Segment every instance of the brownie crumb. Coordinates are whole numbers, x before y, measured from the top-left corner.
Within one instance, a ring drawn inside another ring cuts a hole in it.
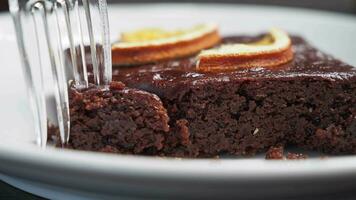
[[[116,148],[112,146],[106,146],[99,150],[100,152],[111,153],[120,153],[120,151]]]
[[[296,153],[288,152],[286,156],[284,156],[284,147],[282,146],[273,146],[268,149],[268,150],[265,157],[266,160],[285,160],[283,159],[292,160],[298,160],[307,159],[308,157],[307,155],[300,153]]]
[[[125,88],[125,84],[121,82],[115,81],[114,81],[110,83],[110,89],[113,90],[123,90]]]
[[[187,145],[191,144],[190,140],[189,139],[190,135],[188,125],[188,121],[185,119],[180,119],[182,120],[177,120],[176,124],[179,130],[179,135],[181,140],[181,144],[183,145]]]
[[[296,160],[307,159],[308,157],[307,155],[299,153],[294,153],[288,152],[286,158],[286,159],[291,160]]]
[[[270,160],[280,160],[284,159],[284,147],[282,146],[272,146],[274,147],[270,147],[266,153],[265,159]]]
[[[60,134],[58,126],[57,126],[53,124],[49,123],[47,125],[47,135],[48,133],[47,141],[49,144],[53,144],[57,146],[60,146],[60,137],[59,139]]]

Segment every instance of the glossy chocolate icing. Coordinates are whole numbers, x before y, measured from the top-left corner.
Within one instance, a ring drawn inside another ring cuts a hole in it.
[[[330,79],[347,79],[351,77],[356,77],[356,68],[353,67],[336,59],[331,56],[321,52],[313,47],[300,37],[293,36],[292,39],[294,54],[294,58],[292,62],[273,68],[261,68],[245,69],[233,71],[217,72],[198,72],[195,67],[196,61],[194,56],[186,58],[146,65],[126,67],[124,68],[114,67],[113,72],[113,79],[122,81],[130,86],[136,87],[142,89],[151,90],[160,86],[171,85],[175,83],[185,83],[190,82],[196,84],[213,81],[247,80],[264,78],[273,79],[286,79],[296,77],[312,77]],[[243,43],[254,42],[263,36],[251,37],[239,36],[241,37],[228,37],[224,38],[223,43]]]

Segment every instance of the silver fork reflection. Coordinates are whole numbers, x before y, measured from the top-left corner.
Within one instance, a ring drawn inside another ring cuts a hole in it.
[[[89,86],[88,73],[88,63],[92,63],[93,78],[94,84],[104,88],[106,88],[111,80],[111,51],[106,0],[9,0],[10,11],[14,20],[20,53],[31,105],[33,111],[37,136],[37,143],[43,147],[46,145],[47,137],[47,128],[46,91],[50,90],[54,92],[56,105],[57,119],[60,132],[60,136],[62,144],[68,143],[70,134],[70,128],[67,75],[71,73],[74,78],[74,86],[78,88],[85,88]],[[88,51],[86,51],[86,46],[89,46]],[[52,83],[53,88],[48,86]],[[86,62],[89,56],[90,61]]]

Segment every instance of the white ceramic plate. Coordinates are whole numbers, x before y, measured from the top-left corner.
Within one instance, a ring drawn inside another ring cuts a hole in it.
[[[117,196],[125,198],[163,198],[234,197],[253,197],[257,198],[282,197],[328,193],[354,189],[356,181],[356,156],[322,159],[309,159],[305,161],[267,161],[258,158],[248,159],[226,159],[222,160],[206,159],[175,159],[133,156],[114,155],[55,149],[42,150],[35,146],[31,120],[25,92],[25,87],[18,57],[15,37],[10,17],[4,13],[0,18],[0,59],[1,63],[0,84],[0,173],[4,174],[0,178],[23,189],[52,199],[73,198],[113,198]],[[113,41],[121,31],[147,26],[182,27],[204,22],[216,22],[220,24],[223,34],[256,33],[274,26],[302,35],[319,48],[356,66],[356,17],[337,14],[279,7],[266,7],[210,4],[206,5],[182,4],[163,4],[110,6],[110,21]]]

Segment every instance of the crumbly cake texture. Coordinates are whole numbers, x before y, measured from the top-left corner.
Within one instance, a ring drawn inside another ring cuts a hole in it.
[[[280,145],[277,146],[271,146],[267,151],[265,157],[266,160],[286,160],[284,159],[291,160],[300,160],[307,159],[308,157],[307,155],[300,153],[287,152],[287,153],[285,156],[284,147]]]
[[[103,90],[92,87],[82,91],[71,88],[70,93],[70,104],[71,132],[70,141],[67,147],[77,149],[107,152],[143,154],[150,151],[157,152],[163,148],[165,138],[169,131],[168,118],[166,110],[157,96],[140,90],[126,88],[122,82],[112,82],[109,90]]]
[[[98,151],[184,157],[212,157],[224,155],[249,156],[265,151],[277,145],[286,146],[290,145],[331,154],[356,154],[356,69],[315,49],[299,37],[292,37],[294,56],[293,62],[271,69],[261,68],[214,73],[196,71],[194,57],[114,70],[114,80],[123,81],[131,89],[113,90],[102,92],[88,90],[84,92],[72,91],[70,100],[71,104],[71,113],[72,133],[69,145],[71,148]],[[262,37],[233,37],[225,38],[223,43],[252,42]],[[103,107],[97,108],[97,101],[104,102]],[[303,156],[290,154],[289,158],[299,158]],[[110,100],[115,97],[115,101]]]

